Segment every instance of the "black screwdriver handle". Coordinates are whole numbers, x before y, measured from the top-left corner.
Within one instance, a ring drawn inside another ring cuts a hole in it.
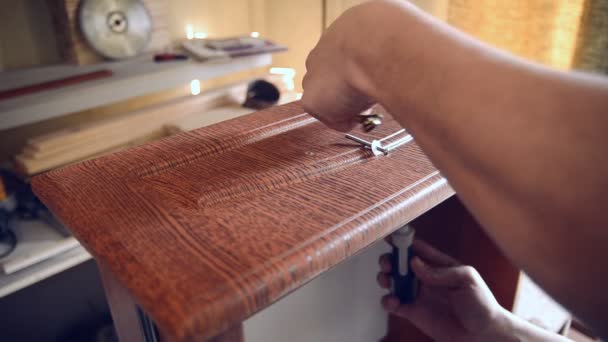
[[[400,274],[398,269],[399,263],[399,253],[401,252],[400,248],[393,247],[392,256],[392,264],[394,267],[392,271],[393,291],[394,295],[398,298],[402,304],[412,303],[416,298],[418,290],[418,283],[414,273],[411,270],[405,275]],[[413,256],[410,250],[407,257],[408,263],[411,262]]]

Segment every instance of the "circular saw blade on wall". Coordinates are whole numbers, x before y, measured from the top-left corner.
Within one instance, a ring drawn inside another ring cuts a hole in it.
[[[105,57],[111,59],[123,59],[136,56],[142,52],[149,43],[153,29],[152,20],[146,7],[142,1],[138,0],[81,0],[78,16],[79,26],[84,38],[94,51]]]

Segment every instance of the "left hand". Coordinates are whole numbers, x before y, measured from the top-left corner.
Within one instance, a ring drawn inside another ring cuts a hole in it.
[[[454,259],[420,240],[415,240],[412,247],[417,256],[412,260],[411,266],[420,282],[420,288],[419,295],[413,303],[405,305],[400,304],[399,299],[392,295],[385,296],[382,300],[383,307],[388,311],[409,320],[427,335],[438,341],[490,341],[509,340],[509,335],[504,326],[507,315],[506,310],[500,306],[479,274],[473,267],[462,265]],[[391,269],[390,254],[386,254],[380,257],[381,271],[378,275],[378,284],[384,288],[390,288],[391,282],[390,273]]]

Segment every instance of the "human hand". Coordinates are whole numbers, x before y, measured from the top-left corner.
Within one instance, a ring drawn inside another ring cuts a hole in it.
[[[370,26],[370,19],[375,17],[378,7],[383,6],[382,1],[374,1],[350,8],[334,22],[325,32],[316,46],[310,53],[306,61],[307,72],[303,80],[303,91],[302,103],[306,111],[320,120],[330,127],[342,131],[350,131],[357,123],[356,116],[371,107],[376,101],[373,96],[366,76],[357,60],[361,48],[366,48],[372,49],[369,38],[363,38],[362,33]]]
[[[327,29],[316,46],[310,53],[306,61],[307,72],[304,78],[302,103],[306,111],[330,127],[342,131],[348,131],[357,124],[357,116],[377,102],[386,106],[395,96],[406,99],[408,112],[419,108],[418,102],[423,102],[429,96],[436,102],[437,93],[434,81],[441,73],[437,71],[437,64],[428,56],[434,56],[428,39],[435,28],[436,22],[408,1],[386,0],[376,0],[362,3],[347,10]]]
[[[454,259],[420,240],[415,240],[412,247],[417,256],[411,261],[411,267],[420,282],[420,288],[418,296],[413,303],[405,305],[400,304],[399,299],[391,295],[384,296],[381,303],[386,310],[396,315],[407,319],[429,336],[438,341],[497,341],[504,336],[506,340],[504,325],[509,315],[498,303],[479,274],[473,267],[462,265]],[[380,286],[389,289],[391,285],[390,273],[391,269],[390,254],[385,254],[379,259],[381,270],[377,279]]]

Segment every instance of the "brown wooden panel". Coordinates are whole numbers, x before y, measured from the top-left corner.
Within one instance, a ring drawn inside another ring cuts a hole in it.
[[[218,335],[341,261],[420,215],[454,193],[414,142],[406,144],[387,156],[376,157],[304,113],[299,103],[292,103],[167,138],[115,154],[52,171],[34,178],[32,184],[37,194],[99,261],[103,262],[165,333],[179,339],[202,339]],[[372,134],[381,137],[400,129],[398,123],[387,116],[384,124]]]
[[[493,293],[499,303],[508,310],[512,309],[519,279],[519,270],[512,265],[489,238],[456,196],[447,200],[412,222],[412,226],[416,229],[416,237],[425,241],[462,262],[476,268]],[[389,318],[389,331],[384,342],[408,340],[419,342],[431,340],[406,320],[392,315]]]

